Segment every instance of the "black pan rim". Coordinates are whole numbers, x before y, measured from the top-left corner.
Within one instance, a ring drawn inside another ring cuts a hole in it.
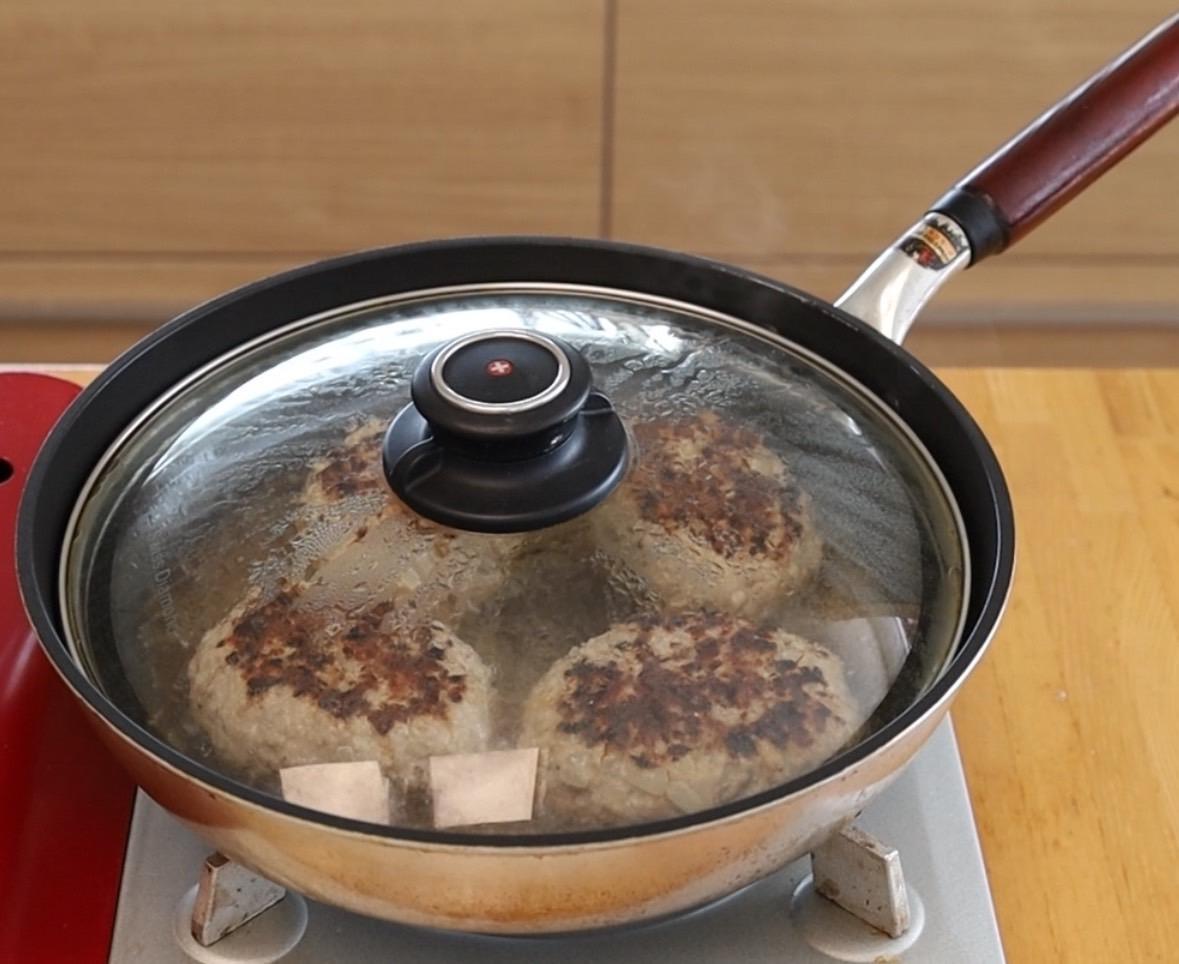
[[[546,237],[474,237],[372,249],[310,264],[248,284],[181,314],[120,356],[80,395],[55,426],[31,470],[18,521],[18,571],[25,604],[44,650],[67,683],[110,728],[159,762],[231,798],[322,827],[384,839],[449,847],[548,849],[638,839],[707,825],[789,797],[854,767],[920,723],[955,691],[988,643],[1005,605],[1014,567],[1014,522],[1010,495],[996,457],[977,424],[948,388],[923,364],[863,322],[798,289],[728,264],[643,246],[609,241]],[[329,308],[364,300],[365,293],[392,294],[453,284],[539,281],[594,285],[672,298],[721,311],[798,341],[874,392],[920,437],[949,481],[968,523],[981,527],[988,539],[970,538],[973,569],[970,609],[961,641],[944,672],[913,704],[867,739],[805,775],[759,794],[686,816],[614,828],[533,835],[479,834],[378,826],[292,805],[228,778],[174,750],[119,710],[74,662],[62,635],[57,598],[57,559],[68,516],[92,467],[125,425],[173,383],[252,336],[246,318],[261,333]],[[967,506],[949,470],[956,467],[953,453],[974,463],[975,506]],[[805,339],[788,330],[787,316],[801,308],[824,319]],[[912,423],[931,399],[940,417],[924,435]],[[218,326],[219,339],[194,338],[212,325]]]

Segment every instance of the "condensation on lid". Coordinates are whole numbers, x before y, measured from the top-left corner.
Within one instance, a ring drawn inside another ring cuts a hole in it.
[[[112,450],[89,487],[69,540],[63,592],[69,632],[80,660],[117,705],[183,753],[268,793],[311,801],[306,767],[351,766],[338,774],[387,781],[390,823],[421,828],[452,826],[522,834],[613,826],[674,817],[743,798],[807,773],[895,717],[939,674],[954,649],[965,607],[963,536],[955,505],[924,451],[880,403],[820,362],[766,331],[687,306],[609,291],[549,286],[499,286],[402,297],[309,320],[235,353],[160,400]],[[535,332],[573,345],[626,427],[633,450],[627,476],[597,508],[559,525],[527,533],[493,535],[448,529],[417,516],[390,492],[380,458],[385,430],[409,401],[412,374],[429,352],[465,334],[502,329]],[[523,793],[530,765],[535,792]]]

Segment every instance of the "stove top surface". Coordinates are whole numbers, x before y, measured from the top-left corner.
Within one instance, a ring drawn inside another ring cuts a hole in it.
[[[138,798],[126,858],[110,959],[114,963],[186,964],[194,959],[211,962],[348,962],[393,961],[402,964],[467,961],[579,964],[583,962],[724,962],[824,964],[833,960],[994,964],[1004,959],[953,730],[946,720],[911,765],[865,812],[858,825],[899,850],[912,910],[912,927],[901,939],[892,940],[810,891],[810,862],[806,858],[724,900],[671,921],[612,932],[560,938],[509,939],[432,932],[366,918],[292,895],[210,948],[201,948],[187,936],[187,904],[209,847],[142,794]]]

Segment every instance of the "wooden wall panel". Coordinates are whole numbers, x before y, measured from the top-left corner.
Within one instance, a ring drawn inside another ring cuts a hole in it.
[[[0,255],[0,320],[96,323],[162,323],[183,310],[239,286],[328,255],[324,253],[289,254],[249,253],[207,255],[199,253],[125,255],[71,254],[50,258]]]
[[[155,0],[4,0],[0,16],[0,253],[296,252],[352,249],[416,238],[462,233],[535,231],[595,234],[599,221],[604,0],[447,0],[350,0],[344,4],[309,0]]]
[[[191,304],[255,277],[344,250],[452,234],[530,232],[611,236],[694,251],[753,268],[832,298],[944,185],[1050,101],[1170,12],[1168,0],[997,0],[984,6],[917,0],[894,1],[754,0],[504,0],[288,1],[6,0],[0,11],[0,324],[154,325]],[[955,281],[932,305],[925,323],[1090,322],[1158,325],[1179,322],[1179,128],[1177,123],[1011,254]]]
[[[890,3],[758,0],[618,0],[615,150],[612,215],[616,236],[735,258],[868,255],[886,244],[958,176],[1027,121],[1175,10],[1173,0],[1005,0],[973,5],[932,0],[894,0]],[[1173,125],[1018,249],[1017,254],[1097,261],[1108,255],[1179,258],[1179,125]],[[1179,278],[1166,290],[1179,303]]]

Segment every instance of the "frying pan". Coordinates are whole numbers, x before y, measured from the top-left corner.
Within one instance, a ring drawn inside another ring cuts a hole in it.
[[[19,522],[18,559],[23,599],[47,655],[122,764],[154,798],[231,857],[310,896],[364,913],[419,925],[492,933],[562,932],[653,919],[713,900],[782,867],[849,821],[892,780],[933,731],[991,639],[1006,603],[1013,573],[1014,537],[1010,497],[991,448],[967,412],[936,377],[899,345],[920,307],[954,274],[1008,248],[1142,142],[1179,110],[1179,18],[1172,18],[970,172],[874,262],[835,305],[738,268],[660,250],[596,241],[537,238],[465,239],[370,251],[316,264],[247,286],[185,313],[123,355],[71,406],[46,443],[30,475]],[[969,553],[969,601],[955,650],[941,675],[915,700],[865,739],[813,771],[782,786],[694,814],[635,826],[528,836],[382,827],[299,807],[244,785],[175,750],[119,708],[70,650],[60,598],[64,538],[87,481],[128,425],[184,379],[237,347],[285,325],[345,306],[420,291],[497,284],[569,285],[667,299],[758,326],[817,356],[881,401],[925,448],[961,511]]]

